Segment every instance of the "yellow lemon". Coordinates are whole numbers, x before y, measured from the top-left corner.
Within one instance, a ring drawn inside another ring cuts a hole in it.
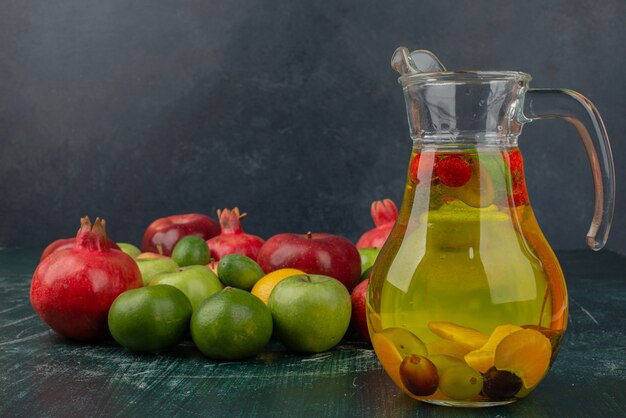
[[[307,274],[301,270],[290,268],[282,268],[274,271],[264,276],[255,283],[251,291],[251,293],[259,298],[267,305],[270,296],[275,286],[280,282],[289,277],[300,274]]]

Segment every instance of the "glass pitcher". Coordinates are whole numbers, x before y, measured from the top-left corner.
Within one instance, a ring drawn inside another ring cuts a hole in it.
[[[600,116],[590,101],[574,91],[557,89],[529,89],[530,75],[521,72],[471,71],[447,71],[431,52],[397,49],[391,64],[401,75],[399,82],[403,87],[413,148],[409,164],[403,202],[397,222],[373,269],[367,299],[367,318],[373,345],[384,368],[395,384],[410,396],[421,401],[448,406],[490,406],[511,403],[529,394],[544,378],[558,351],[567,322],[568,307],[566,286],[558,260],[543,235],[532,210],[525,185],[523,159],[517,144],[523,124],[539,119],[562,118],[576,126],[590,159],[595,189],[595,210],[586,243],[594,250],[602,249],[609,231],[614,205],[614,170],[609,141]]]

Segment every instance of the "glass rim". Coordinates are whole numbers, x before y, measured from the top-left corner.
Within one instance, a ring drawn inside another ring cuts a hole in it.
[[[405,75],[398,78],[398,82],[404,86],[415,84],[421,84],[430,83],[434,84],[441,83],[481,82],[502,81],[522,81],[529,82],[533,77],[528,73],[516,71],[478,70],[458,70],[456,71],[430,72]]]

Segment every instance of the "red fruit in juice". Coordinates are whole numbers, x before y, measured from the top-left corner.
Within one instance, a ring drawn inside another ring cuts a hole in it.
[[[508,152],[508,158],[505,158],[511,174],[514,183],[516,183],[523,180],[524,174],[523,163],[523,159],[520,150],[516,148]]]
[[[529,203],[528,193],[524,182],[513,187],[512,196],[515,206],[519,206],[524,205]]]
[[[431,151],[424,151],[414,155],[409,166],[409,178],[413,183],[417,184],[426,179],[430,180],[435,176],[433,172],[435,163],[435,153]]]
[[[471,165],[465,160],[457,156],[449,156],[436,162],[435,169],[436,173],[441,183],[448,187],[455,188],[465,185],[470,179],[472,175]]]
[[[420,163],[420,155],[419,153],[414,155],[409,166],[409,174],[410,180],[414,183],[418,183],[419,179],[418,178],[418,171]]]
[[[521,206],[529,203],[528,193],[526,188],[524,172],[523,159],[520,149],[516,148],[504,153],[504,159],[510,171],[511,181],[512,182],[511,186],[512,190],[511,195],[515,206]]]
[[[30,293],[31,304],[40,318],[59,334],[78,340],[95,340],[109,335],[107,320],[108,311],[115,298],[124,291],[142,286],[141,274],[135,262],[131,257],[119,250],[111,249],[106,237],[105,222],[98,219],[92,224],[87,217],[81,219],[81,227],[77,233],[76,242],[72,248],[56,251],[41,261],[34,273],[31,284]]]

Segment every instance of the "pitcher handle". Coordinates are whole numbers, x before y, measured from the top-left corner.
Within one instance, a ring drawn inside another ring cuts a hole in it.
[[[612,154],[609,139],[602,119],[598,111],[591,101],[579,93],[568,89],[527,89],[524,99],[523,113],[519,119],[523,123],[540,119],[561,118],[573,125],[577,130],[584,144],[591,166],[595,191],[594,213],[590,228],[587,234],[587,246],[596,251],[602,249],[606,243],[612,222],[615,200],[615,175]],[[596,150],[600,149],[600,159]]]

